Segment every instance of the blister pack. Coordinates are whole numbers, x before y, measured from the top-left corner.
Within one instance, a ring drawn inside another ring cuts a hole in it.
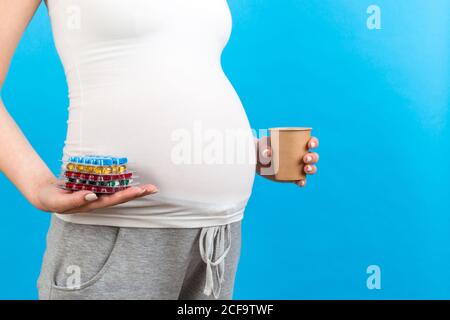
[[[101,156],[95,155],[89,155],[87,156],[76,156],[70,157],[67,161],[63,163],[63,170],[60,178],[63,182],[61,186],[65,189],[74,191],[87,190],[101,194],[112,194],[138,184],[135,180],[136,177],[133,172],[128,169],[128,159],[124,157]]]

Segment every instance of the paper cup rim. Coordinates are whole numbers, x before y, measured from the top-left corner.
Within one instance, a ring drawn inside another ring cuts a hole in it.
[[[269,131],[310,131],[313,129],[310,127],[279,127],[275,128],[269,128]]]

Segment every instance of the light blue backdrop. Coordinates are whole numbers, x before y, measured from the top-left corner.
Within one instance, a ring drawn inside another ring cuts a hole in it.
[[[305,125],[314,127],[314,133],[321,139],[319,172],[304,190],[291,185],[271,183],[258,178],[246,213],[242,256],[236,284],[235,298],[335,299],[450,298],[450,174],[449,106],[450,2],[443,0],[229,0],[234,19],[234,32],[223,57],[223,65],[246,107],[253,129],[274,126]],[[56,174],[66,131],[67,93],[63,71],[54,48],[46,10],[42,6],[26,33],[16,53],[3,92],[6,105],[36,149]],[[32,208],[4,177],[0,176],[2,194],[0,236],[0,298],[36,299],[35,281],[38,275],[49,216]],[[366,286],[366,267],[373,264],[380,266],[382,274],[381,290],[368,290]],[[370,30],[366,27],[367,7],[375,3],[381,8],[382,30]]]

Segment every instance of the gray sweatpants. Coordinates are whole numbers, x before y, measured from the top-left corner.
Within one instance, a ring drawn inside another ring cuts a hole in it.
[[[240,256],[241,242],[241,222],[215,227],[187,229],[149,229],[73,224],[53,217],[47,237],[47,246],[41,272],[38,281],[39,299],[46,299],[221,299],[232,299],[235,275]]]

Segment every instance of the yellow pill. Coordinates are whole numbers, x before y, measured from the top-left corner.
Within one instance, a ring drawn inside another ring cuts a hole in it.
[[[110,168],[112,169],[112,173],[115,174],[118,172],[117,166],[115,165],[114,165]]]
[[[112,168],[108,166],[109,167],[103,167],[103,174],[111,174],[112,170]]]
[[[126,170],[126,166],[122,165],[118,167],[118,172],[120,173],[124,173]]]
[[[102,174],[102,167],[94,167],[94,173],[97,174]]]
[[[66,170],[73,171],[75,169],[75,165],[72,163],[68,163],[66,167],[68,169]]]
[[[92,166],[86,166],[85,170],[89,173],[92,173],[94,169],[94,167]]]
[[[84,165],[77,165],[77,171],[82,172],[84,171]]]

